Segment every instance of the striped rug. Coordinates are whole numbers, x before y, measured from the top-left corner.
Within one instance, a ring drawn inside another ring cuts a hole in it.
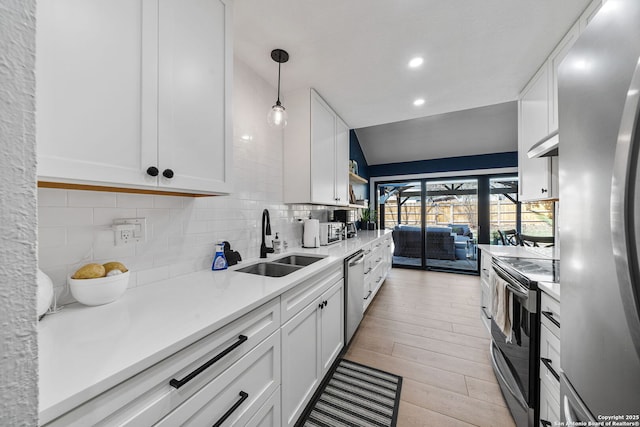
[[[316,394],[315,399],[308,407],[305,413],[297,425],[307,427],[391,427],[396,426],[402,381],[402,377],[343,359],[336,366],[320,392]]]

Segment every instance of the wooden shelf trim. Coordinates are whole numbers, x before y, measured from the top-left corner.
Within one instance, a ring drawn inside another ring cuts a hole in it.
[[[103,186],[82,184],[62,183],[42,181],[38,181],[38,188],[52,188],[72,190],[98,191],[107,192],[114,192],[140,194],[142,194],[176,196],[187,197],[202,197],[217,196],[214,194],[181,193],[181,192],[159,190],[143,189],[120,187]]]
[[[350,182],[360,184],[367,184],[368,182],[368,180],[359,176],[351,172],[349,172],[349,178]]]

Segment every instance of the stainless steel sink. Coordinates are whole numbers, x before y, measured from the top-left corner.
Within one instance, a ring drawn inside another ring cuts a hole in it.
[[[325,256],[320,256],[298,255],[293,254],[273,261],[275,263],[291,265],[300,266],[307,266],[321,260]]]
[[[253,264],[246,267],[241,268],[235,271],[258,275],[272,277],[280,277],[285,276],[298,270],[302,268],[302,266],[291,265],[287,264],[282,264],[271,262],[260,262],[262,263]]]

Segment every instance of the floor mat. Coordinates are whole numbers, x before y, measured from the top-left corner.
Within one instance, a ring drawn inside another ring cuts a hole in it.
[[[315,401],[311,404],[297,425],[313,427],[368,427],[372,426],[387,427],[396,426],[402,382],[402,377],[350,361],[342,359],[336,366],[320,393],[316,394]]]

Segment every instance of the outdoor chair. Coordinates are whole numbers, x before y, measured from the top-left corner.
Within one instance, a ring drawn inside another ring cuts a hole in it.
[[[509,230],[498,230],[499,235],[502,243],[502,245],[506,246],[510,245],[514,246],[518,246],[522,245],[522,243],[518,232],[514,228]]]
[[[554,247],[555,238],[552,236],[538,236],[520,235],[521,246],[538,247]]]

